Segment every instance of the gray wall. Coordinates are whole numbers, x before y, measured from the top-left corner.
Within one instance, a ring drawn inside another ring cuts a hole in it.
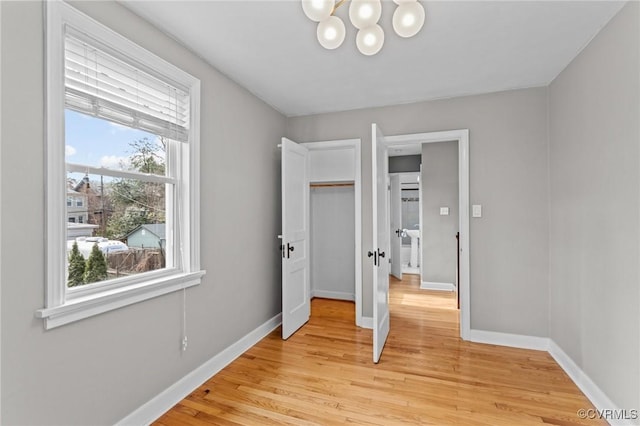
[[[182,294],[174,293],[44,332],[42,321],[34,318],[35,310],[44,306],[44,206],[43,53],[43,14],[40,2],[1,2],[2,14],[2,147],[1,182],[2,254],[1,263],[2,301],[1,312],[2,422],[7,425],[24,424],[92,425],[113,424],[234,342],[281,311],[280,262],[276,236],[280,229],[279,153],[276,146],[285,131],[287,119],[153,27],[114,2],[83,3],[78,5],[83,11],[202,80],[201,212],[202,266],[208,271],[201,285],[187,290],[187,325],[189,348],[184,354],[180,351]],[[229,170],[229,159],[242,158]]]
[[[550,148],[550,336],[620,408],[640,408],[640,369],[639,236],[640,128],[640,56],[640,8],[637,2],[630,2],[622,10],[554,81],[549,88]]]
[[[422,239],[423,255],[421,273],[422,281],[431,282],[456,284],[457,256],[457,241],[455,237],[459,229],[458,168],[458,146],[457,142],[426,143],[422,145],[422,172],[421,176],[423,217],[422,228]],[[440,215],[440,207],[449,207],[449,215]]]
[[[389,173],[420,172],[421,155],[406,155],[404,156],[397,156],[389,157]]]
[[[371,122],[378,123],[386,135],[393,135],[469,128],[470,132],[470,202],[484,205],[484,218],[470,222],[471,294],[472,299],[471,328],[537,336],[547,336],[548,314],[548,242],[547,93],[544,87],[419,103],[292,118],[288,120],[287,136],[299,142],[350,138],[362,138],[363,282],[363,316],[372,316],[372,264],[365,254],[371,247],[372,236],[371,211]]]
[[[355,201],[354,186],[349,187],[324,187],[310,188],[310,247],[311,287],[312,291],[341,293],[344,297],[349,296],[355,301]]]
[[[33,312],[43,306],[45,269],[43,246],[44,224],[43,31],[42,5],[37,2],[1,2],[2,145],[0,179],[2,239],[0,243],[2,424],[113,424],[226,347],[280,311],[280,263],[275,236],[280,230],[279,153],[275,147],[283,133],[297,141],[362,138],[364,316],[372,316],[371,266],[365,252],[371,245],[371,122],[377,122],[388,135],[470,128],[470,203],[483,205],[484,218],[471,221],[471,328],[550,337],[622,408],[640,407],[640,317],[639,306],[640,257],[639,128],[638,3],[628,4],[549,88],[537,88],[396,106],[286,119],[181,46],[116,3],[77,3],[85,12],[202,80],[202,265],[208,272],[201,285],[187,291],[188,352],[180,353],[181,295],[174,293],[45,332]],[[227,159],[244,158],[230,170]]]

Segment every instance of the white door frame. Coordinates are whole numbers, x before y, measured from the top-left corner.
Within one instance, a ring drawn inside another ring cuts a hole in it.
[[[418,197],[420,201],[422,198],[421,180],[420,182],[421,171],[415,172],[397,172],[389,173],[390,176],[397,175],[401,177],[410,176],[415,176],[419,178],[417,180],[419,195]],[[422,283],[422,243],[420,240],[419,247],[419,262],[420,280]],[[420,234],[422,233],[421,228],[422,230],[422,204],[423,203],[419,202],[419,216]],[[420,165],[420,170],[421,170],[422,165]],[[402,189],[402,182],[401,184],[401,191]]]
[[[401,234],[402,230],[402,192],[401,173],[389,173],[391,183],[389,191],[389,207],[390,205],[389,221],[393,223],[393,219],[399,211],[399,217],[395,217],[398,222],[394,230],[390,225],[390,251],[389,256],[391,263],[390,270],[390,274],[401,280],[402,278],[402,238]],[[398,193],[396,199],[392,196],[394,193],[394,177],[397,178]],[[394,269],[399,269],[398,275],[394,274]],[[399,248],[395,254],[394,252],[394,247],[398,247],[399,243]],[[393,235],[397,230],[399,235]]]
[[[357,326],[363,327],[362,302],[362,229],[361,188],[361,139],[346,139],[342,140],[323,141],[304,143],[303,144],[309,151],[330,150],[343,150],[346,148],[352,148],[355,152],[353,181],[354,185],[355,211],[355,311],[356,315],[355,320]],[[329,182],[314,180],[312,183]],[[337,182],[335,180],[330,182]]]
[[[469,340],[470,334],[470,312],[471,308],[470,287],[469,216],[470,207],[469,196],[469,129],[464,129],[447,131],[409,134],[390,136],[385,137],[385,143],[389,146],[454,141],[458,143],[459,198],[460,265],[459,287],[460,295],[460,337],[465,340]],[[422,228],[420,237],[422,242]]]
[[[2,424],[2,417],[1,415],[2,411],[1,407],[2,395],[1,382],[2,384],[1,367],[0,370],[0,424]],[[2,286],[0,280],[0,331],[1,329],[1,290]],[[0,57],[0,100],[1,98],[1,80],[2,82],[1,75],[1,54]],[[0,241],[2,241],[1,236],[2,233],[1,228],[1,208],[0,211]],[[0,340],[0,366],[2,365],[1,360],[1,337]],[[0,170],[1,168],[1,149],[2,143],[0,143]],[[0,129],[2,128],[1,124],[2,120],[1,119],[1,108],[0,111]],[[1,260],[0,262],[0,278],[1,276]],[[1,175],[0,177],[0,190],[1,188]],[[0,192],[0,200],[2,199],[1,194],[1,189]],[[0,24],[1,22],[1,12],[0,14]],[[2,138],[0,133],[0,135],[0,141]],[[1,254],[0,255],[0,259],[2,259]],[[0,11],[2,9],[0,6]],[[1,46],[1,39],[0,44]]]

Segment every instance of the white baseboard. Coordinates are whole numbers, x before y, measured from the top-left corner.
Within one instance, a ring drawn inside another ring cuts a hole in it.
[[[246,335],[242,338],[213,357],[127,416],[115,424],[124,426],[131,425],[149,425],[205,382],[258,342],[281,324],[282,315],[278,314]],[[620,410],[571,358],[551,339],[544,337],[530,336],[472,329],[469,332],[469,340],[473,342],[528,349],[548,351],[553,358],[598,410]],[[623,420],[607,419],[612,426],[631,426],[636,424],[629,420]],[[373,317],[362,317],[362,328],[373,329]]]
[[[278,314],[261,325],[224,350],[213,357],[143,405],[117,423],[117,425],[128,425],[137,426],[150,424],[183,399],[205,382],[258,342],[281,324],[282,315]]]
[[[527,349],[549,351],[549,339],[545,337],[530,336],[488,331],[473,329],[469,330],[469,340],[473,342],[480,343]]]
[[[373,317],[364,317],[363,315],[361,326],[362,328],[373,329]]]
[[[601,411],[606,410],[621,411],[609,398],[589,377],[552,339],[549,344],[549,353],[566,373],[597,409]],[[606,418],[610,425],[615,426],[637,425],[639,423],[635,423],[630,420],[619,420]]]
[[[447,291],[455,291],[455,285],[452,283],[448,283],[430,282],[422,281],[420,287],[420,289],[430,290]]]
[[[315,289],[311,291],[311,297],[323,298],[340,300],[355,301],[355,294],[346,292],[327,291],[323,290],[317,290]]]
[[[469,340],[473,342],[527,349],[540,350],[547,351],[597,409],[602,413],[607,410],[615,415],[616,410],[619,414],[621,411],[609,398],[591,379],[553,340],[543,337],[520,335],[472,329],[469,332]],[[611,426],[627,426],[638,425],[631,420],[606,418]]]

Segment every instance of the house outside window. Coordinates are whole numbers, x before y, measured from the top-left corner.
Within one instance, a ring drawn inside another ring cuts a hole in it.
[[[35,312],[37,317],[45,319],[45,328],[51,328],[167,293],[199,284],[204,271],[200,270],[199,247],[199,108],[200,84],[197,79],[94,21],[64,2],[48,2],[47,7],[47,144],[47,258],[46,307]],[[166,234],[163,244],[152,248],[157,256],[153,262],[150,249],[130,249],[124,242],[126,235],[141,225],[161,225]],[[109,136],[121,132],[142,137],[133,139],[123,148]],[[126,274],[120,273],[127,261],[130,267]],[[84,120],[83,125],[74,125],[74,120]],[[101,264],[101,268],[91,269],[94,264]],[[94,262],[87,261],[93,255]]]

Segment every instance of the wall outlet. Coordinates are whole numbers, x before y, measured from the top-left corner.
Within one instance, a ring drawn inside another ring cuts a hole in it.
[[[447,216],[445,215],[449,215],[449,208],[447,207],[440,207],[440,215]]]
[[[482,216],[482,206],[480,205],[473,205],[472,208],[472,217],[477,218],[483,217]]]

